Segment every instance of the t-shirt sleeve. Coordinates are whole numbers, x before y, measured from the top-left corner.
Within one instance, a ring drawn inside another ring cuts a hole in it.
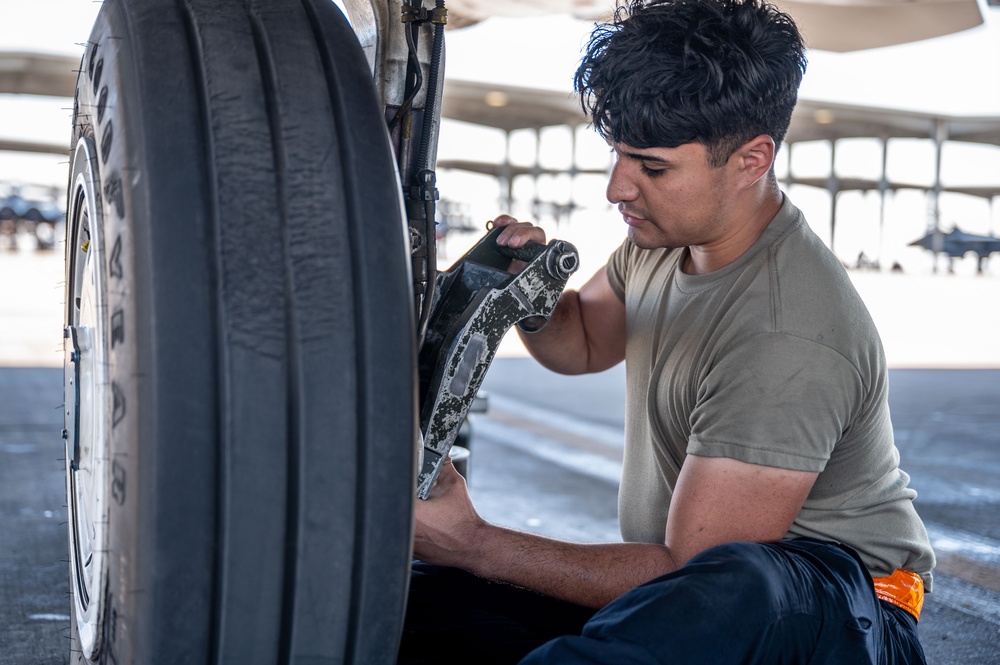
[[[714,365],[700,385],[695,407],[691,415],[691,431],[686,452],[693,455],[732,458],[745,462],[795,470],[819,472],[824,469],[833,449],[853,420],[854,412],[863,403],[864,385],[856,368],[844,356],[822,344],[784,333],[761,333],[744,342]]]
[[[606,274],[611,288],[620,301],[625,302],[625,286],[628,262],[631,250],[634,246],[627,238],[610,256],[606,265]]]

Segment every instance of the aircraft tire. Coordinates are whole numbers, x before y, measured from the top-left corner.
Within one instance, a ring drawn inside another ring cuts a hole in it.
[[[400,191],[384,121],[364,55],[346,20],[329,0],[105,0],[81,63],[74,110],[66,237],[65,424],[69,520],[71,663],[155,665],[161,663],[395,663],[409,573],[416,442],[414,318]]]

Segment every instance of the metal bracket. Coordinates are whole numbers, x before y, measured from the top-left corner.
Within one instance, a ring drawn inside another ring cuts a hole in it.
[[[65,363],[64,370],[65,374],[73,373],[65,382],[64,409],[72,409],[72,418],[65,419],[66,428],[62,429],[62,437],[65,441],[66,453],[70,468],[78,471],[78,463],[80,456],[80,446],[79,441],[81,388],[80,384],[81,372],[81,350],[77,327],[71,325],[64,328],[63,338],[69,340],[69,344],[64,344]]]
[[[423,463],[418,478],[417,497],[427,498],[492,361],[503,337],[512,326],[527,319],[537,322],[548,319],[559,300],[567,280],[579,265],[577,250],[569,243],[553,239],[548,245],[531,244],[518,250],[497,247],[496,238],[503,229],[497,228],[489,233],[448,271],[440,273],[427,331],[420,355],[421,430],[423,437]],[[527,265],[516,275],[507,271],[512,259],[527,261]]]
[[[419,8],[404,4],[401,13],[401,21],[405,23],[412,22],[420,24],[430,21],[433,24],[447,25],[448,20],[448,10],[443,7],[432,8],[431,10],[421,6]]]

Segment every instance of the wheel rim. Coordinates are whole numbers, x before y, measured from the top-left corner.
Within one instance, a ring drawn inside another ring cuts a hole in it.
[[[106,570],[108,508],[108,467],[110,455],[109,405],[114,403],[107,370],[104,251],[98,194],[99,190],[92,143],[86,136],[78,142],[71,173],[72,207],[69,213],[70,233],[67,250],[69,275],[67,308],[68,318],[64,335],[65,373],[67,488],[72,585],[76,623],[84,656],[92,660],[100,650]]]

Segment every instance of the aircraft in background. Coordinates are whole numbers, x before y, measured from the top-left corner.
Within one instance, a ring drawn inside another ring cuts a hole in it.
[[[969,252],[973,252],[978,256],[977,272],[982,273],[984,269],[984,265],[993,252],[1000,252],[1000,238],[989,236],[983,236],[966,233],[956,227],[946,233],[938,229],[927,234],[921,238],[912,242],[907,246],[916,246],[925,248],[935,254],[942,254],[948,257],[949,263],[949,270],[954,259],[963,257]]]

